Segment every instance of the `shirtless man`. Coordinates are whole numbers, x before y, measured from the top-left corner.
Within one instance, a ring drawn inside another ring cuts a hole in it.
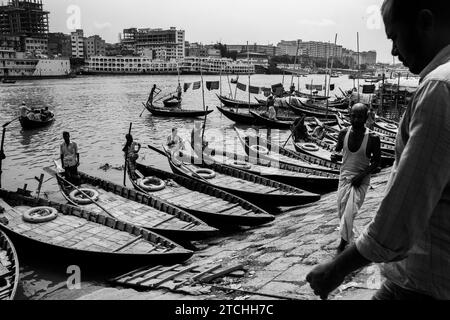
[[[379,137],[370,133],[365,126],[368,116],[368,108],[363,104],[354,104],[350,112],[351,127],[345,129],[340,132],[336,149],[337,154],[343,150],[343,162],[341,170],[338,194],[338,211],[341,222],[340,224],[341,242],[338,248],[338,254],[342,253],[350,242],[354,240],[353,223],[358,211],[364,203],[366,194],[370,185],[370,175],[378,169],[381,159],[381,145]],[[333,161],[337,161],[339,157],[335,152],[332,156]]]

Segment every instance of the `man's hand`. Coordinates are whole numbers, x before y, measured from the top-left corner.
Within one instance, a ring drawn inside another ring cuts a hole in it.
[[[318,266],[313,271],[308,274],[306,280],[310,285],[315,294],[323,300],[328,299],[329,294],[339,287],[344,281],[345,275],[340,274],[337,269],[335,261],[329,263]]]

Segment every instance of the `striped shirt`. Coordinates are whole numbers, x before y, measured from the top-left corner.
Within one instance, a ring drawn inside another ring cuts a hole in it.
[[[385,263],[382,267],[384,276],[401,287],[431,296],[437,299],[450,299],[450,46],[446,46],[421,73],[421,82],[401,122],[396,144],[396,160],[387,189],[386,195],[375,218],[358,240],[356,244],[359,252],[367,259],[376,263]]]

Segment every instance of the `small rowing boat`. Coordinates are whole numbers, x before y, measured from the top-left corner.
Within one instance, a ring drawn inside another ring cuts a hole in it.
[[[325,96],[316,95],[312,94],[309,94],[297,91],[296,94],[298,97],[305,98],[318,101],[325,101],[329,99],[331,97]]]
[[[284,121],[276,119],[270,119],[267,117],[259,113],[250,110],[250,114],[256,119],[256,123],[259,125],[264,126],[268,128],[279,129],[283,129],[287,130],[290,129],[294,122],[295,121]]]
[[[64,180],[60,167],[56,173],[58,184],[63,195],[69,203],[87,210],[100,214],[111,216],[118,220],[133,224],[146,229],[157,233],[174,240],[197,240],[207,238],[216,234],[218,230],[209,226],[204,222],[197,218],[175,207],[159,198],[117,185],[111,182],[104,180],[79,172],[80,186],[78,190]],[[79,191],[83,191],[86,195]],[[95,199],[95,203],[91,200]]]
[[[206,163],[192,153],[181,152],[183,161],[177,159],[173,159],[171,153],[165,148],[164,152],[174,173],[203,181],[212,185],[217,188],[233,194],[249,201],[262,208],[271,208],[293,206],[316,202],[320,199],[320,195],[311,193],[268,179],[228,166],[223,165],[216,163]],[[158,150],[156,147],[148,146],[154,150]]]
[[[339,174],[340,165],[326,161],[303,154],[300,154],[285,148],[273,142],[271,142],[261,136],[250,136],[236,128],[235,129],[247,155],[273,161],[277,163],[297,166],[319,172]]]
[[[215,110],[205,110],[201,111],[197,110],[189,110],[174,108],[175,109],[163,108],[159,108],[152,106],[147,103],[146,106],[147,110],[153,115],[159,117],[165,117],[186,118],[190,118],[203,117],[213,112]]]
[[[226,106],[230,108],[239,109],[243,109],[254,108],[258,108],[262,106],[265,106],[265,104],[255,103],[251,103],[244,101],[232,99],[225,97],[226,96],[217,95],[217,96],[222,103]]]
[[[31,119],[27,117],[20,117],[19,120],[23,129],[26,130],[41,128],[48,126],[54,122],[55,121],[55,117],[53,113],[51,113],[49,118],[45,120],[35,119]],[[39,115],[40,114],[35,115],[38,117]]]
[[[282,163],[276,163],[273,161],[257,158],[257,156],[253,157],[215,149],[205,149],[203,155],[204,160],[210,163],[213,161],[217,163],[235,168],[269,179],[314,193],[323,194],[337,190],[340,177],[336,174],[317,171],[303,167],[295,166]]]
[[[0,230],[0,300],[14,300],[18,285],[20,272],[19,267],[19,262],[17,253],[13,244],[6,234]]]
[[[23,243],[24,247],[34,249],[29,253],[41,257],[44,252],[57,261],[63,256],[90,262],[94,260],[106,264],[114,263],[127,264],[147,263],[164,264],[183,262],[192,256],[193,252],[185,249],[173,242],[157,234],[132,224],[98,214],[78,207],[26,196],[18,192],[11,192],[4,190],[0,190],[0,205],[5,208],[5,216],[10,222],[6,225],[0,224],[0,228],[4,231],[13,239]]]
[[[130,179],[136,189],[142,192],[159,198],[201,219],[210,225],[220,228],[224,228],[232,226],[259,226],[273,221],[274,217],[263,210],[244,200],[224,191],[218,189],[204,182],[157,169],[152,167],[137,163],[136,168],[136,173],[146,177],[155,177],[165,182],[165,189],[154,191],[143,190],[141,181]]]
[[[226,108],[220,107],[217,106],[217,108],[225,117],[234,122],[238,124],[247,125],[254,125],[256,124],[256,120],[251,114],[246,112],[238,113],[236,112],[232,109],[227,110]]]

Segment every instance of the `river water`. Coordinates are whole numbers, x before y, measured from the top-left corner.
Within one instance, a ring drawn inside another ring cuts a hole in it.
[[[130,123],[133,123],[132,135],[145,146],[148,142],[158,146],[163,143],[173,127],[180,128],[185,134],[193,128],[194,119],[155,118],[146,111],[140,116],[152,85],[156,84],[165,94],[175,91],[178,80],[176,76],[88,76],[81,76],[73,79],[22,81],[15,84],[0,85],[0,125],[16,117],[18,113],[18,108],[23,101],[30,107],[48,107],[56,115],[56,121],[49,127],[31,131],[23,131],[18,120],[7,127],[5,142],[5,153],[7,157],[3,164],[2,187],[13,191],[27,183],[29,190],[35,190],[37,186],[36,178],[43,172],[43,168],[52,165],[52,160],[59,158],[59,146],[62,142],[62,131],[69,131],[73,142],[78,144],[81,159],[79,170],[122,185],[123,172],[115,169],[104,171],[99,168],[107,163],[114,167],[123,166],[123,156],[121,152],[124,142],[124,136],[128,131]],[[39,261],[26,261],[22,266],[22,279],[18,294],[21,299],[37,298],[42,297],[42,293],[66,279],[65,268],[60,268],[57,272],[50,271]],[[215,111],[207,118],[207,129],[231,132],[234,124],[218,112],[214,106],[221,105],[216,96],[220,91],[210,91],[205,90],[205,104]],[[203,110],[202,90],[193,91],[192,87],[183,96],[183,107],[187,109]],[[140,155],[143,162],[169,171],[167,161],[163,157],[143,148]],[[283,75],[253,75],[250,84],[254,86],[268,87],[283,81]],[[293,82],[306,92],[305,84],[324,84],[324,75],[312,75],[307,77],[294,78]],[[46,181],[42,190],[50,199],[63,200],[54,179]],[[342,96],[339,89],[348,90],[353,87],[353,81],[346,76],[332,79],[337,89],[330,94]],[[230,88],[226,77],[222,77],[222,88],[224,96],[235,92],[235,84]],[[181,76],[181,83],[200,81],[200,76]],[[237,90],[237,99],[248,100],[248,93]],[[204,81],[218,81],[220,76],[205,76]],[[285,89],[289,88],[292,77],[285,75]],[[248,85],[248,76],[241,76],[239,81]],[[45,180],[51,177],[46,173]]]

